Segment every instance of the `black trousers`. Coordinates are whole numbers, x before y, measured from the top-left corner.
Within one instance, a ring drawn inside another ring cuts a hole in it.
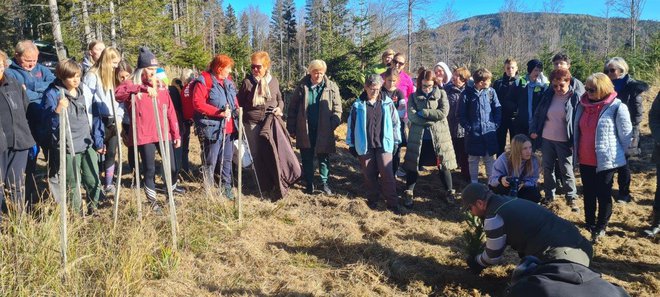
[[[498,146],[497,156],[501,155],[505,151],[506,139],[507,133],[509,133],[509,138],[512,138],[516,132],[512,122],[512,117],[503,115],[500,125],[496,131]]]
[[[535,186],[534,187],[524,186],[517,191],[517,197],[531,201],[535,203],[539,203],[542,197],[539,188]],[[496,187],[489,186],[495,194],[504,195],[510,195],[510,191],[511,191],[510,187],[504,187],[501,183]]]
[[[613,177],[617,169],[612,169],[596,172],[596,166],[580,165],[580,172],[583,185],[584,204],[585,214],[585,223],[589,226],[595,226],[596,229],[603,230],[606,228],[612,214],[612,195]],[[597,209],[598,212],[596,216]]]
[[[155,187],[155,176],[156,170],[155,155],[157,150],[162,158],[164,152],[160,152],[159,143],[149,143],[147,144],[139,145],[138,150],[142,167],[141,173],[144,178],[143,180],[147,197],[151,202],[155,201],[156,196]],[[178,172],[174,161],[172,145],[168,143],[172,156],[169,161],[171,167],[172,185],[176,185],[177,182]]]

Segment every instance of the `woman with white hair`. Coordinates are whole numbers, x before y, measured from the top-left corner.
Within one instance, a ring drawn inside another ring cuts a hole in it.
[[[334,130],[341,124],[342,102],[337,84],[329,79],[325,74],[327,70],[327,64],[322,60],[312,60],[308,67],[308,74],[300,80],[293,94],[288,108],[287,129],[292,137],[296,138],[296,145],[300,150],[303,167],[303,174],[306,185],[306,192],[311,195],[314,191],[314,155],[318,160],[323,192],[327,195],[332,195],[332,191],[328,184],[329,170],[330,165],[329,154],[336,152]]]
[[[614,57],[606,62],[604,71],[611,80],[618,98],[628,107],[633,128],[633,139],[630,145],[626,152],[626,158],[639,154],[639,125],[642,121],[643,109],[643,99],[641,94],[649,89],[648,83],[631,78],[628,72],[629,68],[625,60],[620,57]],[[631,201],[630,191],[631,173],[627,163],[617,170],[617,182],[619,186],[619,191],[616,201],[619,203],[626,203]]]

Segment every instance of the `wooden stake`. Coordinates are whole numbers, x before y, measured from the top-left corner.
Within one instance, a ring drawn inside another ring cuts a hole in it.
[[[134,156],[135,186],[135,191],[137,206],[137,211],[138,221],[142,222],[142,208],[141,191],[140,180],[141,178],[139,169],[140,165],[138,156],[139,156],[137,140],[136,105],[136,99],[141,97],[139,92],[137,96],[133,95],[131,97],[131,121],[132,135]]]
[[[111,89],[111,103],[114,121],[117,132],[117,145],[118,159],[116,163],[118,167],[118,174],[116,180],[116,186],[114,196],[113,219],[113,228],[115,228],[117,224],[118,218],[118,207],[120,194],[122,173],[122,162],[123,158],[120,137],[120,133],[121,123],[118,121],[116,108],[115,105],[116,101],[115,100],[114,89]]]
[[[60,230],[61,248],[62,266],[64,273],[66,273],[67,255],[67,210],[66,171],[66,126],[68,125],[67,121],[68,117],[66,109],[62,109],[59,118],[60,125],[59,130],[59,175],[60,209]]]
[[[238,170],[238,191],[237,198],[235,202],[238,212],[238,218],[239,224],[242,224],[242,200],[241,202],[242,196],[242,165],[243,147],[242,143],[239,147]],[[239,135],[238,139],[243,140],[243,108],[239,106],[239,117],[238,121],[239,129]]]
[[[76,155],[74,147],[72,133],[68,116],[68,112],[66,112],[67,117],[66,124],[67,122],[66,129],[69,145],[69,151],[71,155],[71,160],[73,172],[71,173],[74,175],[75,185],[77,192],[77,198],[80,202],[81,207],[82,217],[85,218],[85,211],[83,207],[84,203],[82,199],[82,194],[80,181],[81,179],[80,174],[80,170],[77,170],[76,162],[75,157]]]
[[[159,143],[159,145],[163,167],[168,198],[170,201],[170,218],[172,233],[172,250],[175,251],[177,250],[176,218],[176,215],[171,213],[176,211],[172,206],[174,202],[173,199],[172,182],[170,168],[170,162],[172,161],[167,158],[167,153],[165,148],[163,132],[161,128],[162,127],[158,110],[157,99],[155,95],[152,99],[152,103],[154,112],[154,116],[156,120],[156,126]]]
[[[166,172],[166,182],[169,186],[167,188],[168,192],[170,215],[171,227],[173,246],[173,250],[176,251],[177,247],[177,236],[178,228],[176,212],[176,206],[174,200],[172,179],[171,172],[171,157],[170,144],[166,142],[165,138],[163,138],[164,153],[163,164],[164,171]],[[163,108],[163,119],[164,129],[169,137],[169,124],[167,116],[167,111],[168,107],[164,103]]]

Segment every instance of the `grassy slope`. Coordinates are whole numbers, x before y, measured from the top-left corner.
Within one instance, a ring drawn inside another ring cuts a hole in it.
[[[209,197],[200,189],[198,183],[183,183],[190,189],[178,209],[180,232],[179,252],[173,253],[169,246],[169,223],[166,218],[148,214],[141,225],[136,224],[134,199],[132,190],[123,190],[120,223],[116,230],[112,231],[111,208],[103,209],[101,217],[71,220],[69,230],[69,260],[66,277],[60,271],[58,218],[56,210],[50,204],[35,218],[28,218],[21,224],[5,220],[0,240],[0,294],[18,296],[59,295],[230,296],[334,296],[338,295],[361,296],[500,296],[518,258],[514,252],[507,251],[507,265],[487,269],[479,278],[466,271],[460,237],[465,225],[457,209],[438,200],[439,179],[435,171],[427,172],[418,185],[416,204],[412,212],[399,218],[386,211],[370,211],[361,197],[363,190],[357,162],[345,151],[345,146],[340,142],[339,154],[332,156],[332,180],[337,195],[333,197],[304,195],[299,187],[294,188],[286,199],[275,203],[261,201],[256,198],[251,174],[245,176],[248,195],[244,207],[244,223],[238,225],[232,203]],[[643,126],[644,157],[633,160],[634,175],[631,187],[637,202],[626,206],[615,205],[609,236],[595,248],[594,269],[603,273],[607,279],[623,286],[634,296],[652,296],[660,292],[660,250],[656,242],[639,236],[638,231],[646,226],[655,187],[655,170],[649,159],[653,144],[648,137],[648,126]],[[582,223],[583,215],[571,213],[560,201],[551,206],[559,215],[577,223]],[[190,153],[194,163],[199,164],[198,146]],[[652,99],[649,91],[645,104],[649,106]]]

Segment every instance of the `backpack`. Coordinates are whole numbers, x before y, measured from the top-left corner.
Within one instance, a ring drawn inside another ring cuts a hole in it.
[[[194,112],[192,96],[194,89],[198,84],[201,80],[195,79],[187,84],[181,91],[181,98],[182,102],[183,116],[185,120],[193,120]],[[207,91],[211,92],[210,91],[213,85],[212,79],[210,73],[204,71],[200,74],[204,79],[204,84],[207,88]]]

